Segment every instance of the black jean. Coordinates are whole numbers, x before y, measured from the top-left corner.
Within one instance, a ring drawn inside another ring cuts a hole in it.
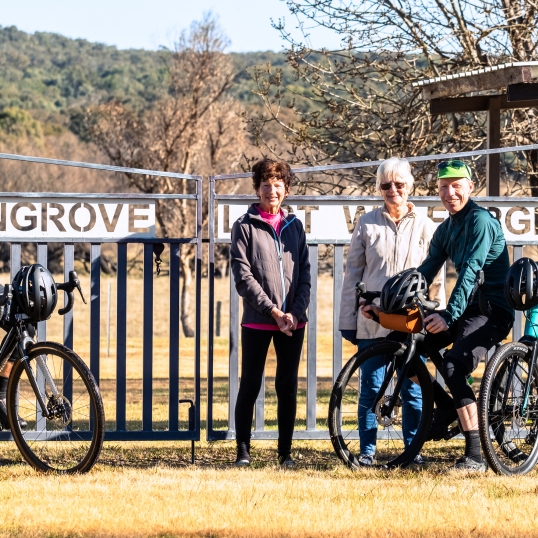
[[[236,437],[238,442],[250,442],[254,408],[261,386],[268,349],[272,339],[276,350],[277,365],[275,383],[277,398],[277,416],[279,436],[278,443],[278,452],[282,455],[290,453],[296,414],[298,379],[298,371],[305,331],[304,327],[293,331],[291,337],[279,331],[269,331],[253,329],[242,327],[242,373],[239,391],[235,409]]]

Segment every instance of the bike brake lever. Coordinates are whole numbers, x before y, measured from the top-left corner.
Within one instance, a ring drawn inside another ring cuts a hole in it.
[[[84,304],[87,304],[87,302],[84,297],[81,288],[81,287],[79,282],[76,286],[77,291],[78,290],[80,295],[82,299]]]
[[[76,271],[70,271],[69,276],[69,280],[71,285],[78,290],[79,293],[84,304],[87,304],[87,301],[86,301],[82,292],[81,286]]]

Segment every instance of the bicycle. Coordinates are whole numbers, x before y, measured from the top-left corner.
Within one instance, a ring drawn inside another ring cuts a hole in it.
[[[74,307],[74,289],[79,290],[82,300],[86,303],[75,271],[71,271],[67,282],[56,285],[47,270],[38,264],[24,266],[15,277],[12,285],[6,284],[0,297],[1,325],[7,332],[0,345],[0,372],[13,354],[16,358],[9,379],[7,391],[7,408],[10,427],[14,441],[26,462],[40,472],[81,473],[89,471],[96,462],[103,444],[105,428],[104,407],[96,381],[87,366],[73,350],[54,342],[36,342],[32,336],[34,323],[49,318],[56,306],[57,290],[67,293],[67,304],[57,312],[63,316]],[[17,298],[22,294],[26,294],[27,308]],[[23,428],[19,419],[26,422],[27,426]],[[14,291],[19,294],[14,302]]]
[[[387,468],[404,467],[411,463],[420,450],[428,434],[432,418],[434,402],[430,374],[425,364],[415,354],[417,343],[425,338],[424,324],[425,310],[433,310],[438,307],[438,302],[426,300],[422,292],[417,292],[412,301],[413,316],[409,318],[415,326],[414,330],[402,325],[401,329],[408,333],[404,342],[388,341],[378,342],[369,346],[352,356],[340,373],[334,385],[330,400],[328,421],[331,440],[338,457],[350,468],[360,468],[358,460],[359,450],[358,417],[360,390],[360,365],[375,356],[386,355],[386,372],[380,389],[371,408],[376,415],[379,427],[376,455],[377,465]],[[422,394],[422,409],[420,421],[415,436],[409,445],[405,446],[402,433],[401,410],[402,403],[401,392],[403,383],[411,369],[417,380]],[[358,310],[361,298],[369,305],[376,298],[380,297],[381,292],[367,292],[364,283],[357,283],[355,309]]]
[[[500,347],[487,364],[480,390],[479,405],[479,424],[482,448],[489,465],[498,474],[511,475],[526,474],[532,470],[538,460],[538,340],[535,336],[526,334],[517,342],[508,343]],[[528,258],[522,258],[513,264],[508,273],[505,285],[505,296],[510,305],[518,311],[527,311],[538,303],[538,293],[536,279],[538,275],[538,265]]]

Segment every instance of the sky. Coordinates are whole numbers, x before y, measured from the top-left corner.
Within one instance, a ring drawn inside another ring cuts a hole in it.
[[[281,51],[285,45],[279,32],[271,26],[271,17],[275,22],[285,17],[286,27],[297,39],[302,35],[297,18],[291,14],[283,0],[88,0],[0,0],[0,27],[14,26],[28,33],[41,32],[58,33],[71,38],[82,38],[92,42],[100,42],[120,48],[139,48],[155,50],[162,46],[172,47],[182,29],[188,28],[192,21],[201,19],[204,13],[210,11],[218,15],[220,24],[231,42],[228,52],[242,52],[272,50]],[[314,47],[338,48],[340,39],[331,31],[312,27],[311,23],[304,25],[310,45]]]

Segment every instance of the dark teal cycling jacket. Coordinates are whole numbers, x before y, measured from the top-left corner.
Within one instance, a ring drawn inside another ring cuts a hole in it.
[[[507,312],[513,317],[514,313],[505,300],[503,290],[505,277],[510,265],[506,243],[500,223],[485,209],[480,207],[470,199],[465,207],[439,225],[432,238],[426,260],[417,268],[430,284],[448,257],[453,261],[458,275],[458,279],[448,302],[446,311],[441,314],[450,327],[463,313],[469,304],[477,272],[483,268],[487,286],[486,298],[494,310],[497,306]],[[478,292],[473,299],[473,305],[478,305]]]

